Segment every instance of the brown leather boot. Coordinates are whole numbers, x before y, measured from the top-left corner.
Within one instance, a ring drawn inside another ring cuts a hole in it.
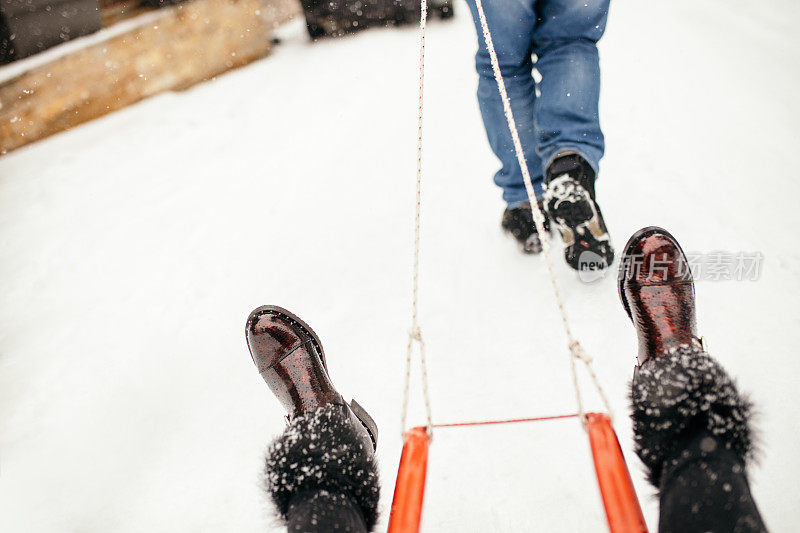
[[[701,348],[702,344],[696,330],[694,285],[688,261],[676,239],[664,229],[652,226],[641,229],[630,238],[624,249],[620,267],[618,286],[621,301],[637,332],[639,349],[638,366],[643,365],[646,361],[681,345],[693,345]]]
[[[266,305],[258,308],[251,312],[246,325],[246,338],[252,358],[260,374],[292,418],[328,405],[341,406],[342,414],[351,419],[354,427],[373,451],[377,443],[377,426],[367,412],[354,400],[348,405],[330,381],[323,349],[318,337],[308,325],[290,312],[277,306]]]

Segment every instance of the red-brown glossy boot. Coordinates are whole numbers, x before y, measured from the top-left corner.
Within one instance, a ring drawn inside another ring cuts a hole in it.
[[[246,325],[246,338],[252,358],[260,374],[292,418],[328,405],[341,406],[343,416],[348,416],[359,433],[374,451],[377,441],[377,427],[374,421],[359,404],[353,401],[348,405],[330,381],[323,349],[318,337],[310,327],[295,315],[280,307],[268,305],[260,307],[251,312]]]
[[[691,345],[701,348],[702,344],[696,330],[694,285],[689,263],[676,239],[664,229],[652,226],[641,229],[630,238],[624,249],[620,267],[618,287],[621,301],[637,332],[639,349],[638,364],[643,365],[646,361],[680,345]]]

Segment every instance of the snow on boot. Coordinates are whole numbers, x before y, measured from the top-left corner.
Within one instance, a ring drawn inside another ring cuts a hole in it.
[[[529,202],[526,202],[514,208],[506,208],[502,216],[501,226],[506,233],[514,237],[521,251],[526,254],[539,254],[542,250],[542,244],[535,227],[532,212],[532,208]],[[550,221],[540,200],[539,206],[544,216],[544,228],[549,234],[551,230]]]
[[[353,424],[346,406],[330,404],[307,412],[293,418],[284,433],[271,444],[267,453],[265,468],[266,488],[282,519],[286,522],[289,531],[345,531],[360,532],[371,531],[377,521],[380,490],[377,465],[371,445],[365,442]]]
[[[638,359],[639,365],[672,347],[685,344],[701,347],[701,341],[697,333],[694,290],[694,286],[689,262],[675,238],[664,229],[653,226],[640,229],[630,238],[623,251],[619,269],[618,290],[623,307],[636,328],[639,348]]]
[[[599,207],[595,200],[594,182],[595,174],[590,165],[577,153],[569,152],[557,156],[547,170],[546,177],[545,206],[551,219],[557,226],[565,244],[565,260],[574,270],[601,269],[606,268],[613,262],[614,253],[606,227]]]
[[[698,346],[686,344],[675,346],[640,366],[632,382],[630,395],[633,407],[632,417],[636,452],[648,469],[648,478],[655,486],[659,487],[664,469],[676,465],[686,444],[683,439],[698,432],[707,432],[723,447],[732,451],[743,465],[752,453],[753,444],[749,423],[751,407],[749,401],[740,395],[733,381],[720,364]]]
[[[326,405],[343,405],[361,438],[374,449],[377,443],[378,432],[375,422],[357,402],[353,401],[348,405],[333,385],[330,379],[321,342],[315,332],[297,316],[280,307],[270,305],[260,307],[251,312],[246,324],[246,337],[251,356],[260,374],[292,418]]]
[[[740,398],[731,380],[719,364],[705,353],[696,328],[694,286],[687,259],[676,239],[664,229],[652,226],[638,231],[629,240],[624,250],[620,266],[619,292],[622,303],[637,332],[639,352],[632,388],[634,430],[638,453],[650,470],[650,480],[657,485],[664,461],[680,452],[679,437],[691,429],[705,429],[724,440],[738,452],[743,460],[751,448],[747,419],[749,404]]]
[[[765,528],[750,491],[745,469],[754,449],[750,423],[751,403],[739,393],[733,381],[718,362],[705,352],[697,331],[693,280],[687,259],[675,238],[665,230],[657,227],[647,227],[635,233],[627,243],[620,263],[619,292],[623,306],[636,329],[639,347],[638,361],[630,389],[635,451],[647,468],[649,481],[661,492],[659,531],[689,533],[711,531],[762,532]]]
[[[750,489],[746,469],[753,456],[753,437],[750,425],[751,404],[739,391],[731,378],[717,361],[695,345],[686,344],[673,347],[642,365],[632,381],[630,393],[635,451],[647,468],[648,480],[659,490],[660,504],[659,532],[689,533],[713,531],[762,532],[766,529]]]
[[[273,442],[267,454],[265,470],[267,490],[276,506],[279,516],[286,521],[291,531],[345,531],[364,532],[371,529],[376,522],[379,485],[374,453],[378,434],[376,424],[363,408],[354,401],[348,405],[331,383],[321,342],[312,329],[295,315],[277,306],[262,306],[251,312],[246,325],[246,337],[252,358],[260,374],[288,412],[289,425],[284,433]]]

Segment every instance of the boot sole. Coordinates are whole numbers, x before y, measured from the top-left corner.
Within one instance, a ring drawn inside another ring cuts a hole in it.
[[[557,227],[565,246],[565,260],[571,268],[581,272],[580,257],[583,252],[589,251],[601,257],[605,266],[600,268],[608,268],[613,263],[614,253],[609,234],[605,228],[599,208],[586,191],[576,180],[565,174],[549,182],[545,197],[545,204],[552,223]]]
[[[600,215],[594,204],[594,202],[582,186],[576,181],[568,176],[554,179],[548,186],[545,203],[551,219],[558,227],[565,245],[569,246],[576,242],[578,234],[591,234],[597,242],[609,242],[610,238],[600,222]],[[560,186],[567,188],[565,193],[558,195],[552,192]],[[550,210],[550,203],[555,198],[554,210]],[[555,183],[554,188],[549,187]]]

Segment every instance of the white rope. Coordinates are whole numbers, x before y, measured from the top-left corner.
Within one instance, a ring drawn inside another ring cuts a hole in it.
[[[567,315],[565,305],[555,273],[549,239],[544,227],[544,216],[538,204],[502,75],[481,0],[476,0],[477,7],[484,38],[503,105],[505,115],[512,138],[517,159],[521,169],[533,216],[535,228],[541,240],[551,282],[569,347],[571,372],[579,415],[584,424],[586,419],[576,366],[576,360],[583,362],[595,387],[598,391],[609,415],[613,419],[613,413],[609,402],[592,366],[592,361],[572,332]],[[419,75],[418,127],[416,196],[414,236],[412,307],[412,323],[409,333],[406,355],[406,370],[404,380],[403,402],[401,418],[401,433],[405,436],[407,415],[412,352],[415,341],[419,347],[423,394],[427,418],[427,433],[432,436],[432,420],[426,366],[425,347],[418,321],[418,293],[420,241],[422,163],[422,145],[425,42],[425,34],[427,18],[427,0],[421,0]]]
[[[409,333],[406,355],[406,370],[404,380],[403,402],[401,418],[401,434],[405,436],[407,414],[412,352],[415,341],[419,347],[422,387],[427,419],[427,432],[431,436],[433,426],[428,386],[425,346],[418,322],[418,310],[420,238],[422,168],[422,149],[424,74],[425,48],[425,39],[427,16],[427,0],[421,0],[419,74],[417,166],[413,264],[412,293],[412,322]]]
[[[599,382],[591,364],[591,360],[586,354],[578,340],[574,337],[567,316],[565,306],[554,270],[549,239],[544,228],[544,217],[538,204],[514,118],[491,35],[483,8],[481,0],[475,0],[485,43],[490,56],[492,67],[499,91],[518,162],[521,169],[528,197],[532,210],[535,228],[541,241],[554,293],[561,317],[564,330],[568,340],[571,362],[571,369],[579,414],[585,422],[585,417],[581,393],[578,381],[576,366],[576,360],[582,361],[589,372],[591,378],[601,397],[610,416],[612,416],[612,411],[606,395]]]

